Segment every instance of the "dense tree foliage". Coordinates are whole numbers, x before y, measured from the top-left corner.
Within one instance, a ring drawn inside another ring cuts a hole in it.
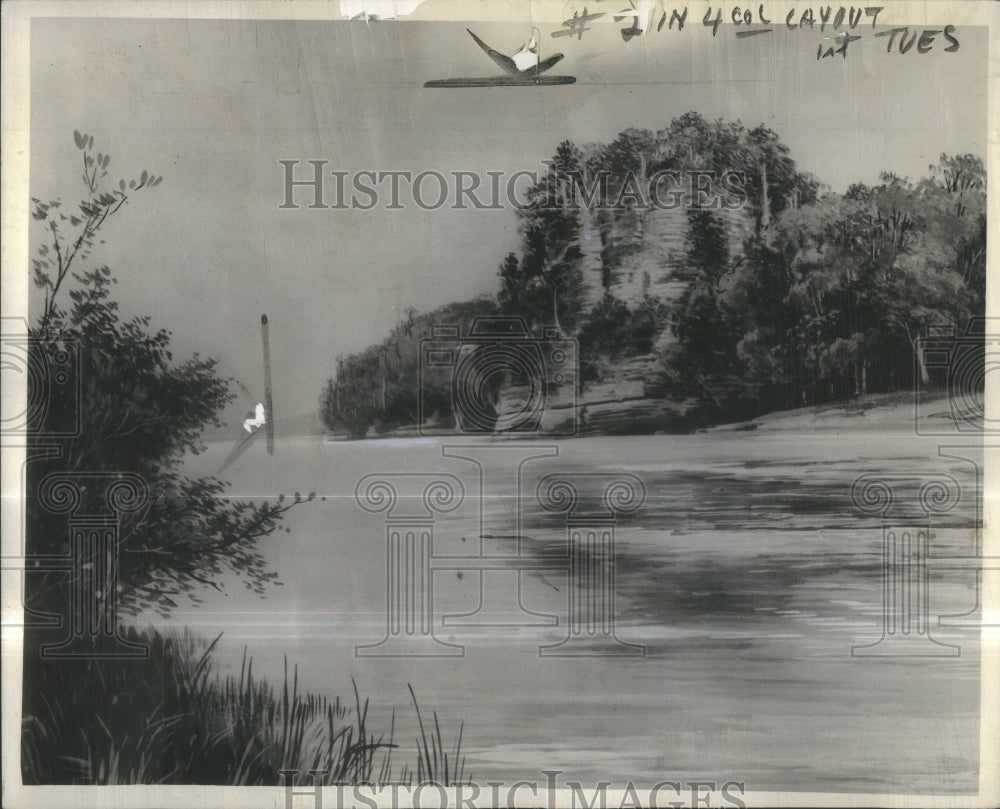
[[[497,306],[491,299],[483,298],[468,302],[449,304],[421,316],[411,309],[386,340],[358,354],[338,358],[336,377],[328,381],[320,397],[320,417],[329,429],[356,437],[379,433],[396,427],[416,425],[421,395],[428,415],[448,416],[451,410],[451,376],[445,368],[420,368],[421,341],[434,338],[433,327],[441,324],[457,326],[456,335],[467,336],[474,318],[497,314]]]
[[[658,131],[628,128],[607,144],[562,142],[518,212],[520,245],[500,263],[496,310],[523,317],[535,335],[550,327],[579,341],[582,384],[612,378],[624,358],[650,357],[659,389],[680,400],[700,399],[707,421],[944,381],[940,371],[923,367],[918,342],[931,326],[947,325],[959,332],[985,311],[986,181],[982,160],[972,155],[942,156],[926,177],[913,180],[885,174],[875,186],[856,184],[841,196],[798,169],[778,135],[763,125],[750,129],[740,122],[710,121],[691,111]],[[322,399],[325,424],[357,435],[414,422],[418,363],[416,340],[399,336],[414,327],[412,316],[384,343],[342,360]],[[617,298],[630,257],[651,247],[644,225],[670,184],[658,185],[657,176],[686,185],[684,243],[671,254],[669,274],[681,288],[665,297],[649,295],[650,277],[646,272],[640,296],[632,287],[625,299]],[[446,307],[421,319],[424,335],[433,321],[462,319]],[[583,277],[585,261],[599,261],[599,288],[594,295],[595,276]],[[490,308],[484,299],[470,306],[465,322]],[[448,408],[446,386],[433,395],[442,411]],[[585,244],[599,244],[597,259],[589,258]],[[733,228],[734,216],[746,226]]]
[[[519,215],[519,228],[522,238],[522,253],[520,260],[511,252],[500,267],[501,282],[497,299],[502,312],[522,316],[532,328],[544,324],[571,327],[579,321],[582,283],[579,265],[582,255],[580,244],[580,213],[572,204],[572,178],[580,172],[581,153],[571,142],[563,141],[549,163],[549,169],[529,191]]]
[[[721,397],[730,396],[734,379],[742,385],[742,394],[761,400],[763,408],[818,402],[936,382],[924,366],[917,342],[931,326],[951,326],[960,335],[971,319],[985,312],[985,170],[975,157],[942,158],[928,177],[915,183],[887,174],[876,187],[854,186],[844,196],[828,193],[812,204],[780,212],[768,230],[747,241],[736,260],[717,262],[715,271],[706,271],[695,239],[689,246],[687,260],[699,275],[680,301],[671,327],[676,339],[663,358],[681,385],[695,383]]]
[[[218,377],[215,360],[196,355],[177,362],[170,351],[170,331],[151,329],[149,317],[123,317],[112,295],[115,280],[107,266],[89,267],[87,262],[104,225],[139,190],[157,185],[161,179],[144,171],[138,179],[105,188],[110,156],[93,153],[93,137],[76,133],[76,144],[82,155],[87,197],[70,211],[58,200],[34,201],[34,218],[46,235],[33,263],[35,285],[44,294],[39,318],[29,329],[31,365],[40,372],[28,375],[29,401],[39,403],[39,416],[28,434],[26,551],[31,555],[56,556],[68,554],[66,515],[50,513],[38,499],[38,485],[49,473],[62,473],[86,490],[92,473],[137,474],[149,488],[149,508],[123,519],[117,552],[119,570],[118,607],[131,612],[150,606],[168,612],[183,594],[195,600],[204,585],[222,589],[225,571],[258,592],[274,578],[257,547],[257,540],[275,531],[289,502],[245,502],[226,498],[224,483],[213,476],[190,478],[180,472],[184,455],[204,450],[199,438],[206,426],[219,426],[219,414],[232,399],[228,380]],[[33,613],[66,615],[72,572],[42,570],[26,575],[26,608]],[[63,386],[51,381],[57,370],[67,382]]]

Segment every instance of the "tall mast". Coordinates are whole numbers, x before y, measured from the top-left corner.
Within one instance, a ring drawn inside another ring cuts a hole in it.
[[[261,319],[264,372],[265,390],[265,402],[264,400],[266,424],[265,423],[267,448],[269,454],[274,454],[274,426],[273,415],[271,370],[269,341],[268,320],[266,314],[262,314]]]

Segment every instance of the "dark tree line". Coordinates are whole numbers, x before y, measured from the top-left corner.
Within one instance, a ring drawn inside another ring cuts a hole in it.
[[[885,173],[877,186],[853,185],[844,196],[828,193],[811,204],[780,212],[769,226],[727,255],[723,235],[711,212],[692,212],[685,259],[696,277],[677,305],[670,328],[675,340],[662,357],[677,386],[700,393],[724,412],[749,408],[757,411],[835,400],[944,381],[928,371],[918,342],[932,326],[952,326],[961,334],[969,321],[985,312],[985,170],[979,158],[943,156],[927,177],[914,182]]]
[[[361,437],[372,431],[379,432],[403,426],[412,426],[417,423],[420,394],[429,413],[449,414],[451,405],[450,378],[446,369],[429,370],[422,378],[419,359],[420,340],[432,337],[432,325],[443,323],[459,325],[460,334],[467,335],[474,317],[497,314],[497,306],[490,298],[484,298],[468,302],[450,304],[419,316],[412,308],[385,340],[357,354],[337,358],[336,376],[327,382],[320,396],[320,417],[329,429]]]

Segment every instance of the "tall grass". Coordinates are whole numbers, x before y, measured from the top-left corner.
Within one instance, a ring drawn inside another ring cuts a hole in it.
[[[252,660],[244,653],[239,675],[219,676],[210,659],[221,635],[208,642],[184,633],[137,632],[132,628],[131,637],[150,646],[149,658],[143,661],[52,662],[39,665],[35,677],[25,679],[22,730],[22,773],[25,784],[189,784],[274,785],[284,783],[281,771],[296,771],[303,780],[309,771],[324,771],[324,783],[411,783],[415,772],[417,781],[431,780],[450,785],[463,779],[465,762],[461,754],[461,729],[452,753],[446,753],[436,712],[433,718],[434,730],[428,738],[412,686],[410,692],[420,729],[415,770],[406,764],[395,773],[393,762],[395,715],[391,718],[388,734],[375,732],[369,725],[369,699],[363,699],[353,683],[353,705],[299,690],[297,666],[289,676],[287,658],[281,690],[254,675]]]
[[[434,781],[447,786],[461,782],[464,774],[465,757],[461,755],[461,745],[464,728],[464,721],[460,727],[451,759],[445,749],[437,713],[433,714],[434,729],[429,738],[425,730],[418,702],[412,686],[407,684],[416,714],[420,731],[420,737],[417,741],[417,783]]]

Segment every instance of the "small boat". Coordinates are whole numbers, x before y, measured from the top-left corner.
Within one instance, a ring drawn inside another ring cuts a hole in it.
[[[424,87],[430,88],[453,87],[534,86],[562,85],[575,83],[576,79],[572,76],[541,76],[543,72],[547,71],[565,57],[562,53],[557,53],[540,61],[538,50],[537,29],[533,29],[532,36],[524,46],[511,55],[506,55],[489,46],[469,29],[465,29],[484,52],[503,70],[506,75],[476,78],[461,78],[426,81]]]

